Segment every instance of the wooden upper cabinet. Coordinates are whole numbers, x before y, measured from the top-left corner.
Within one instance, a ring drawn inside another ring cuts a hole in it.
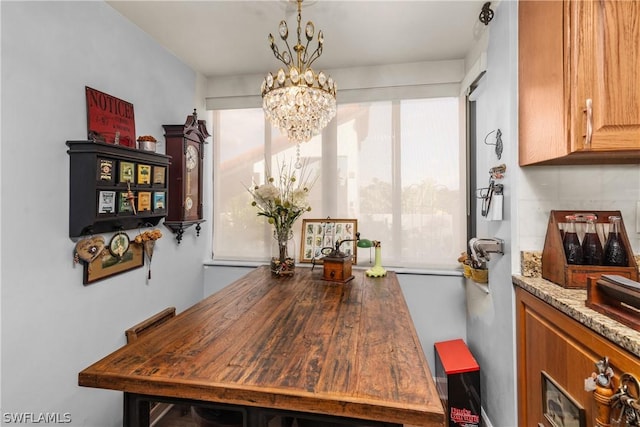
[[[519,149],[520,165],[553,164],[640,163],[640,42],[640,1],[584,0],[558,2],[520,0],[519,5]]]

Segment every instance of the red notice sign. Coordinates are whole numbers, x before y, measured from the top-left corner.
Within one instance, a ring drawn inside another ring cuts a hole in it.
[[[135,147],[135,125],[133,104],[119,99],[107,94],[86,86],[88,139],[92,140],[114,144],[115,143],[130,147]]]

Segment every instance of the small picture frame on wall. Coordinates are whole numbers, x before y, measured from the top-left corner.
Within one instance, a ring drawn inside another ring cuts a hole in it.
[[[321,263],[323,255],[322,250],[326,248],[334,249],[336,241],[353,240],[340,246],[341,251],[348,255],[352,255],[352,264],[357,264],[357,242],[355,241],[357,230],[357,219],[338,219],[327,218],[323,219],[303,219],[301,238],[300,263]]]
[[[116,211],[116,191],[99,191],[98,204],[98,214],[114,214]]]
[[[554,427],[586,427],[585,409],[572,397],[553,379],[543,370],[541,373],[542,397],[543,413],[548,422]]]
[[[140,191],[142,192],[138,192],[138,205],[137,212],[141,212],[151,210],[151,192],[144,192]]]
[[[151,165],[139,164],[138,166],[138,170],[137,183],[140,184],[150,184],[151,182]]]
[[[98,160],[98,173],[97,180],[102,183],[113,183],[114,179],[114,160],[110,159],[100,158]]]
[[[111,255],[111,243],[109,249],[103,250],[97,258],[88,263],[84,263],[84,269],[83,284],[87,285],[130,270],[142,267],[144,264],[143,248],[141,244],[131,243],[121,257]]]
[[[153,210],[154,212],[163,211],[166,209],[166,201],[165,192],[154,192],[153,195]]]
[[[124,192],[119,192],[118,201],[118,213],[125,213],[123,214],[133,213],[133,207],[131,204],[130,200],[128,199],[128,195],[126,191]]]
[[[158,166],[154,166],[153,169],[153,179],[152,183],[153,185],[157,185],[164,186],[165,183],[166,169],[165,167]]]
[[[131,162],[127,162],[121,161],[119,164],[119,183],[134,183],[135,164]]]

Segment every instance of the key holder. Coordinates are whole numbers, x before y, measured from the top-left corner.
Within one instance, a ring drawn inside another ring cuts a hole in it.
[[[502,155],[503,149],[503,143],[501,138],[502,134],[501,130],[497,129],[488,133],[485,137],[484,142],[485,145],[495,146],[495,153],[498,159],[499,160],[500,160]],[[496,132],[496,141],[495,143],[491,143],[487,142],[488,137],[495,132]]]
[[[617,393],[611,396],[611,417],[609,421],[617,423],[616,425],[624,425],[620,422],[625,422],[629,426],[640,426],[640,403],[638,400],[640,392],[640,383],[631,373],[623,373],[620,378],[620,384]]]

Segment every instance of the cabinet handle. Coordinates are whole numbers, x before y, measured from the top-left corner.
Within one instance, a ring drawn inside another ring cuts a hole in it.
[[[592,99],[586,99],[586,136],[584,144],[584,148],[590,149],[591,145],[592,138],[593,132],[593,118]]]

